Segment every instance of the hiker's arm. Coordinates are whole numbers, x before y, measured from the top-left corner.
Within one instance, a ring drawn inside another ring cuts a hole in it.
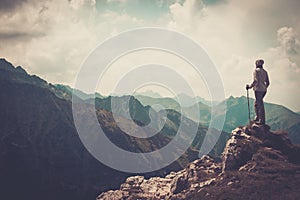
[[[258,79],[256,71],[254,71],[253,76],[253,80],[252,84],[248,85],[248,89],[249,89],[253,88],[257,83],[258,81],[257,77]]]
[[[269,77],[268,78],[268,73],[266,73],[266,79],[265,84],[266,82],[266,86],[267,88],[270,84]]]

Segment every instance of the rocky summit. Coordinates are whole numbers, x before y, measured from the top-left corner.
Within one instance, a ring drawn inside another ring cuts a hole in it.
[[[293,145],[290,141],[286,132],[282,131],[270,131],[269,125],[257,125],[252,123],[244,127],[239,127],[232,131],[231,138],[228,140],[220,161],[216,161],[212,158],[208,156],[204,156],[200,159],[193,161],[189,166],[182,170],[177,172],[172,172],[164,177],[153,177],[147,180],[142,176],[135,176],[127,178],[126,182],[121,185],[119,190],[111,190],[103,193],[98,196],[97,200],[117,200],[126,199],[130,200],[143,199],[170,199],[174,200],[181,199],[264,199],[298,199],[300,192],[300,147]]]

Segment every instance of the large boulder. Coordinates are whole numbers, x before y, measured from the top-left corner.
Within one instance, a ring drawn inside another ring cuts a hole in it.
[[[231,137],[227,142],[226,146],[223,152],[221,161],[217,162],[209,156],[205,156],[192,162],[185,169],[178,172],[172,172],[164,177],[154,177],[147,180],[139,176],[128,178],[124,184],[122,184],[119,190],[105,192],[99,195],[97,199],[155,199],[170,199],[174,200],[181,199],[265,199],[267,195],[269,199],[297,199],[300,191],[300,157],[299,159],[300,147],[292,145],[286,133],[282,131],[272,132],[268,125],[258,125],[253,123],[244,127],[239,127],[233,130]]]

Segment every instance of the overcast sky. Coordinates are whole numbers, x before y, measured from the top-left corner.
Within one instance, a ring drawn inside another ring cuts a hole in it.
[[[83,61],[95,47],[108,38],[121,32],[140,27],[161,27],[177,31],[186,35],[195,41],[204,49],[215,64],[224,83],[226,97],[245,95],[245,84],[251,82],[256,58],[263,58],[265,62],[265,68],[269,73],[271,84],[265,101],[284,105],[295,111],[300,111],[300,95],[299,91],[300,81],[300,0],[294,0],[198,0],[50,0],[46,1],[32,0],[0,0],[0,57],[4,57],[15,65],[20,65],[31,74],[37,74],[49,82],[73,85],[77,74]],[[121,72],[117,64],[111,68],[106,84],[112,83],[114,76]],[[147,57],[158,58],[157,52],[146,51],[135,56],[142,60]],[[185,78],[190,78],[193,85],[205,85],[202,80],[198,83],[192,75],[187,72]],[[125,65],[142,64],[134,59],[127,59],[120,63]],[[170,56],[162,54],[160,60],[164,60],[168,65],[172,65]],[[99,87],[100,92],[107,94],[112,90],[108,87]],[[208,93],[203,90],[203,94],[199,92],[201,96],[208,98]],[[173,64],[175,68],[180,68],[179,61]]]

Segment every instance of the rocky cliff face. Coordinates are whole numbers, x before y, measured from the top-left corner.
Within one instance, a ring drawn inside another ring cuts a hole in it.
[[[164,177],[154,177],[146,180],[143,176],[136,176],[127,178],[126,182],[121,185],[119,190],[112,191],[108,191],[99,195],[97,200],[120,199],[222,199],[298,199],[300,192],[300,147],[292,145],[285,132],[270,132],[270,127],[266,125],[262,126],[252,124],[247,126],[238,128],[232,131],[232,137],[228,140],[222,156],[222,161],[217,162],[208,156],[205,156],[193,162],[186,168],[178,172],[172,172]]]

